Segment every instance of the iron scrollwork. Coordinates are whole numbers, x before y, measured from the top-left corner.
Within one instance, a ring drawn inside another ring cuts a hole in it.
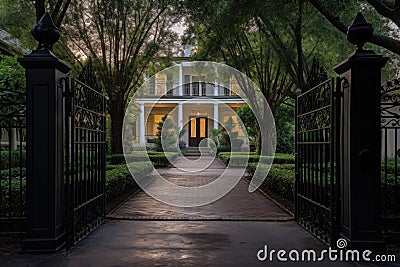
[[[388,81],[382,85],[381,90],[381,127],[400,127],[400,79],[394,79]]]

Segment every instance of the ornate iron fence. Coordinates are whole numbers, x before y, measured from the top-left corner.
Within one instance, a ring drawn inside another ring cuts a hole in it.
[[[336,155],[335,147],[336,137],[335,108],[336,104],[334,79],[330,79],[302,94],[297,98],[296,105],[296,174],[295,197],[295,218],[298,223],[325,242],[330,243],[335,240],[338,230],[339,219],[338,221],[339,181],[335,171],[336,165],[335,159]]]
[[[400,79],[394,79],[383,84],[381,91],[381,118],[382,140],[382,149],[381,154],[382,158],[381,171],[381,193],[382,205],[383,227],[383,231],[387,233],[400,232],[400,158]]]
[[[26,212],[25,199],[26,177],[26,159],[25,143],[26,125],[26,96],[20,85],[11,86],[7,83],[0,83],[0,234],[20,234],[25,231],[24,227]]]
[[[65,163],[66,175],[66,224],[67,238],[66,242],[67,250],[74,246],[75,244],[102,223],[105,217],[105,191],[106,117],[105,107],[106,103],[106,97],[94,89],[75,79],[66,79],[66,86],[66,157]]]

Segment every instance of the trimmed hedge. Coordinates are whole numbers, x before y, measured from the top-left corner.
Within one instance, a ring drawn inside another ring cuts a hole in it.
[[[253,153],[248,154],[241,152],[223,152],[218,154],[218,158],[227,166],[230,162],[230,166],[235,167],[244,167],[246,166],[246,162],[250,163],[254,163],[259,162],[261,157],[261,161],[269,162],[272,158],[271,156],[260,156]],[[295,163],[295,159],[294,155],[282,154],[277,154],[274,156],[273,163],[276,164],[293,164]],[[248,162],[247,160],[248,157]]]
[[[270,191],[287,200],[292,201],[294,200],[295,172],[295,164],[273,164],[270,169],[268,175],[261,186],[262,190]],[[259,163],[250,163],[246,169],[248,174],[252,177],[258,164]],[[260,175],[264,174],[266,172],[270,165],[260,164]]]
[[[25,216],[25,207],[26,185],[26,180],[24,176],[20,181],[19,174],[14,176],[12,173],[11,185],[9,182],[8,176],[6,177],[2,176],[1,187],[1,198],[0,217],[7,217],[9,216],[14,217]],[[10,185],[11,187],[11,191],[9,191]]]
[[[295,164],[273,164],[266,178],[260,188],[262,190],[275,194],[279,197],[283,198],[292,202],[294,201],[295,177]],[[386,192],[389,198],[385,205],[389,213],[398,210],[398,203],[397,198],[393,197],[395,193],[400,191],[400,183],[396,183],[395,178],[395,169],[393,164],[391,164],[390,168],[387,169],[387,182],[385,186],[385,174],[383,168],[381,175],[381,185],[382,193]],[[247,173],[251,177],[254,175],[256,168],[259,163],[250,163],[246,168]],[[260,164],[261,172],[261,175],[267,171],[268,165],[264,164]],[[397,178],[400,179],[400,171]],[[387,201],[384,198],[383,201]]]
[[[25,166],[26,164],[26,151],[24,150],[22,151],[22,155],[21,155],[19,150],[15,151],[11,151],[11,153],[10,154],[8,150],[4,151],[0,151],[0,167],[3,171],[3,169],[8,169],[9,167],[14,168],[21,166]],[[10,155],[11,157],[11,162],[10,159]]]
[[[9,182],[9,170],[1,170],[1,197],[0,216],[7,216],[10,214],[13,216],[24,216],[25,211],[26,183],[25,177],[24,176],[20,182],[20,168],[13,168],[11,171],[11,185]],[[106,198],[107,202],[111,202],[111,201],[129,190],[133,190],[139,188],[135,181],[132,177],[131,173],[126,165],[107,165],[106,170]],[[133,173],[133,176],[140,178],[145,178],[150,175],[153,168],[152,164],[147,162],[135,162],[137,163],[130,164],[129,167]],[[22,168],[22,175],[25,176],[26,168]],[[20,184],[22,181],[22,186],[20,191]],[[11,186],[11,192],[9,193],[10,184]]]
[[[108,202],[129,190],[139,188],[132,176],[130,169],[133,173],[133,177],[142,178],[150,175],[153,168],[152,164],[145,162],[137,162],[129,165],[129,170],[126,165],[108,165],[106,173],[106,198],[107,202]]]
[[[148,161],[149,158],[155,167],[165,167],[169,166],[170,163],[166,155],[168,155],[168,157],[174,161],[178,157],[178,153],[172,152],[163,152],[147,151],[149,152],[143,151],[134,151],[136,152],[126,155],[128,162],[144,162]],[[126,164],[125,156],[122,154],[115,154],[113,155],[108,155],[107,158],[107,162],[108,162],[113,165]]]

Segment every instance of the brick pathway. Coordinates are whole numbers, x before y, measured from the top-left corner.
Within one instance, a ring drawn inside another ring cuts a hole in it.
[[[212,203],[205,206],[189,208],[174,207],[155,200],[144,192],[141,192],[126,202],[107,217],[110,219],[149,220],[233,220],[256,221],[285,221],[292,220],[292,217],[283,211],[267,198],[257,191],[253,193],[248,193],[248,183],[242,179],[239,182],[232,191],[222,198]],[[225,169],[223,165],[217,160],[213,160],[207,159],[198,160],[191,165],[183,159],[179,159],[174,168],[164,169],[158,171],[165,178],[175,184],[188,187],[205,185],[215,180]],[[204,166],[209,166],[204,170],[202,170]],[[174,196],[178,198],[181,196]]]

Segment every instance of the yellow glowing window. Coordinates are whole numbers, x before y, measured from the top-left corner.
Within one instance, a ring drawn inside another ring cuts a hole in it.
[[[206,137],[206,119],[204,118],[200,118],[200,137]]]
[[[196,118],[192,118],[191,121],[191,138],[196,138],[196,129],[197,131],[196,126]]]

